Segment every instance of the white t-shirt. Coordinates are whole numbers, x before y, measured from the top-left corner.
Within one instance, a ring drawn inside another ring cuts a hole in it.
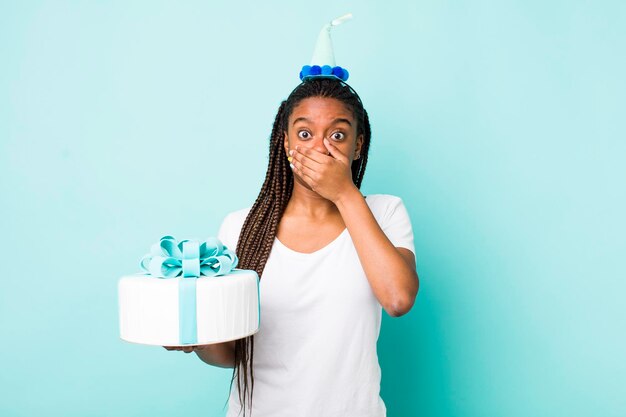
[[[338,237],[322,249],[308,254],[297,252],[286,247],[276,237],[260,281],[260,329],[254,336],[254,390],[251,409],[246,410],[246,416],[254,417],[386,417],[386,407],[380,395],[381,370],[379,365],[376,345],[380,329],[382,309],[370,286],[347,228]],[[365,199],[378,223],[394,246],[408,248],[415,254],[412,228],[409,216],[401,198],[386,194],[372,194]],[[235,250],[241,229],[251,207],[228,213],[220,227],[218,238],[230,249]],[[226,417],[243,416],[236,379],[234,379]],[[248,396],[245,405],[251,406]]]

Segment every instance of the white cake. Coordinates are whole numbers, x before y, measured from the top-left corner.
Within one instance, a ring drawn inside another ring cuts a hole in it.
[[[151,345],[170,346],[188,346],[217,343],[243,338],[258,332],[260,325],[260,308],[259,277],[255,271],[234,268],[227,275],[213,276],[161,278],[141,273],[127,275],[120,278],[118,285],[120,332],[121,339],[131,342]],[[182,284],[191,284],[191,280],[195,280],[195,310],[195,319],[197,330],[196,343],[181,343],[179,290]]]

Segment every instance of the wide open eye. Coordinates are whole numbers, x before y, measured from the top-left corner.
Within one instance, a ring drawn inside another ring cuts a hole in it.
[[[344,133],[340,132],[336,132],[332,134],[331,137],[336,140],[341,140],[345,137]]]
[[[309,132],[305,130],[302,130],[298,132],[298,137],[305,139],[307,139],[311,136]]]

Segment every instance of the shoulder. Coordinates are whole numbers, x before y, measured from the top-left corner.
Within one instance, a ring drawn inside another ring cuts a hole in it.
[[[240,209],[227,213],[224,217],[218,231],[217,237],[229,248],[235,248],[237,244],[243,225],[251,207]]]
[[[366,201],[375,217],[379,222],[383,220],[391,214],[398,206],[402,206],[403,204],[401,197],[395,195],[387,194],[371,194],[366,196]]]
[[[399,196],[388,194],[370,194],[366,196],[366,201],[371,205],[373,204],[378,206],[383,205],[388,205],[402,200]]]
[[[370,203],[373,213],[382,229],[395,247],[400,247],[408,249],[415,254],[415,250],[413,230],[409,214],[405,206],[401,197],[388,194],[378,194],[371,197],[374,197]],[[366,200],[370,199],[369,195]]]
[[[250,207],[243,208],[227,213],[224,218],[223,223],[228,225],[229,227],[238,228],[240,229],[243,225],[247,216],[251,209],[251,205]]]

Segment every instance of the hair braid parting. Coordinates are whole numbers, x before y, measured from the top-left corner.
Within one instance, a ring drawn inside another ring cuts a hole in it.
[[[329,78],[312,78],[304,81],[293,90],[287,99],[281,102],[274,121],[269,143],[269,158],[267,171],[263,185],[243,224],[237,244],[236,252],[239,259],[238,268],[255,270],[260,280],[275,239],[279,223],[293,191],[294,178],[284,151],[283,142],[289,117],[301,100],[311,97],[321,97],[334,98],[343,102],[352,111],[357,124],[357,136],[362,133],[364,138],[360,152],[360,158],[353,161],[351,168],[353,183],[360,189],[367,162],[371,135],[371,130],[368,115],[357,93],[347,84],[341,80]],[[254,385],[253,359],[254,349],[254,335],[235,341],[235,365],[230,385],[231,392],[233,383],[237,377],[237,384],[243,417],[246,417],[246,408],[251,408]],[[246,407],[246,396],[248,390],[250,384],[249,396],[250,406]]]

